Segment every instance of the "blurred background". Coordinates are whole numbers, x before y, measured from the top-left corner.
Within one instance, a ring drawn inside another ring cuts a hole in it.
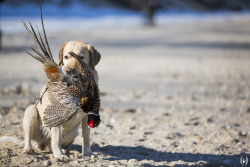
[[[100,1],[96,0],[47,0],[43,2],[44,17],[46,15],[46,19],[57,18],[56,20],[74,18],[82,19],[82,23],[78,26],[81,28],[88,28],[97,26],[101,27],[120,26],[128,26],[143,25],[148,26],[161,25],[168,22],[189,17],[197,17],[201,15],[216,13],[227,14],[231,13],[248,12],[250,8],[250,1],[242,0],[104,0]],[[39,0],[1,0],[2,31],[6,33],[16,31],[20,31],[20,25],[14,25],[13,20],[14,17],[25,18],[39,17]],[[58,29],[67,29],[70,23],[65,23],[68,25],[56,27]]]
[[[101,1],[95,0],[47,0],[43,2],[43,14],[46,19],[46,27],[51,31],[66,30],[73,26],[78,30],[95,28],[132,27],[144,26],[146,27],[163,26],[175,22],[196,20],[202,17],[202,19],[217,19],[222,17],[225,19],[229,16],[234,16],[239,14],[248,15],[250,7],[250,1],[242,0],[174,0],[105,0]],[[31,21],[39,19],[39,0],[0,0],[0,33],[3,34],[23,32],[24,28],[19,23],[19,19],[28,19]],[[1,47],[4,44],[0,44]]]

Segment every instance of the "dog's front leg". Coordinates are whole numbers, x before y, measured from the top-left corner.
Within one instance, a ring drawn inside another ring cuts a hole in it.
[[[62,141],[61,130],[61,126],[57,126],[59,127],[52,127],[51,130],[51,147],[53,152],[53,156],[57,159],[64,161],[70,160],[69,159],[69,157],[63,153],[61,146]]]
[[[34,135],[34,133],[37,129],[39,122],[37,120],[37,111],[34,105],[30,105],[25,111],[24,116],[23,123],[24,137],[25,141],[25,145],[23,150],[23,154],[24,153],[32,154],[33,152],[32,148],[31,147],[31,140]]]
[[[87,115],[83,117],[81,125],[82,125],[82,139],[83,137],[82,142],[82,152],[84,156],[88,156],[95,155],[92,151],[92,150],[90,146],[90,127],[89,129],[87,123],[88,117]]]

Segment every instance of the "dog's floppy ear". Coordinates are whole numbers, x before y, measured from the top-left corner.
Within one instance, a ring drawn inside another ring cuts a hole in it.
[[[62,46],[59,52],[59,64],[60,66],[64,65],[63,60],[63,52],[65,47],[68,42],[65,42]]]
[[[98,64],[101,58],[101,54],[90,44],[89,45],[88,43],[87,48],[89,51],[91,55],[90,56],[90,66],[92,70],[94,70],[96,65]]]

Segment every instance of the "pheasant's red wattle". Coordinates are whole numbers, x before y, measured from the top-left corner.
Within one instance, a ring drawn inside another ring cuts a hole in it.
[[[93,127],[93,121],[89,121],[88,124],[92,129]]]

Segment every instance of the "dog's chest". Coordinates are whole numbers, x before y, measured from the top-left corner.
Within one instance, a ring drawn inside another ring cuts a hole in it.
[[[72,118],[62,124],[62,134],[69,132],[67,131],[72,131],[74,129],[78,130],[77,129],[84,116],[87,116],[87,114],[83,112],[80,109],[77,113],[72,116]]]
[[[77,112],[72,118],[61,125],[62,129],[61,128],[62,132],[61,130],[62,138],[62,147],[64,147],[68,145],[73,142],[75,138],[78,134],[78,128],[84,116],[86,116],[86,113],[85,113],[81,111],[79,112]]]

